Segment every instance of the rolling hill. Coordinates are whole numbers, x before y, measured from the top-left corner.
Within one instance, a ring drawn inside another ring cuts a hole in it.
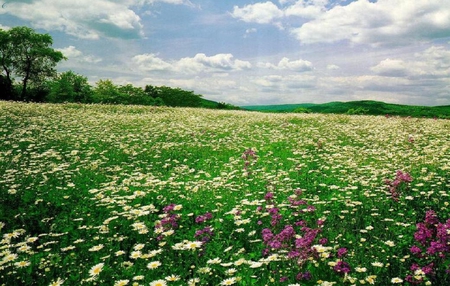
[[[317,113],[354,114],[379,115],[405,116],[420,117],[427,117],[450,118],[450,106],[418,106],[394,104],[386,103],[378,101],[366,100],[361,101],[339,102],[332,102],[321,104],[313,104],[309,103],[299,104],[269,105],[241,106],[242,109],[254,111],[271,112],[295,112],[302,113],[306,112]]]

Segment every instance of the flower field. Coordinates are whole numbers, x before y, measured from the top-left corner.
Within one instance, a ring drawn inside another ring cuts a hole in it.
[[[0,285],[363,285],[450,285],[450,120],[364,116],[302,114],[278,114],[181,108],[63,104],[59,105],[0,102]]]

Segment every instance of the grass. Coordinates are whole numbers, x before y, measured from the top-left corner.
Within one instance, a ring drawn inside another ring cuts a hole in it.
[[[365,100],[361,101],[339,102],[332,102],[321,104],[297,104],[275,105],[251,106],[242,106],[243,109],[248,110],[270,112],[297,112],[301,113],[308,112],[330,114],[345,114],[347,113],[371,115],[382,115],[419,117],[434,118],[432,117],[450,119],[450,106],[416,106],[395,104],[391,104],[377,101]]]
[[[450,121],[440,119],[308,114],[283,114],[182,108],[64,104],[60,105],[0,102],[0,234],[0,285],[334,285],[416,283],[420,285],[448,285],[450,226],[448,204],[450,181]]]

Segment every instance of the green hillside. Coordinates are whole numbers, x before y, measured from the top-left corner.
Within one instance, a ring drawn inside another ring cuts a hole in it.
[[[423,117],[429,117],[450,118],[450,106],[412,106],[408,105],[392,104],[377,101],[366,100],[362,101],[338,102],[333,102],[321,104],[310,104],[312,103],[298,104],[272,105],[250,106],[242,106],[243,109],[255,111],[272,112],[305,112],[318,113],[353,114],[380,115]]]

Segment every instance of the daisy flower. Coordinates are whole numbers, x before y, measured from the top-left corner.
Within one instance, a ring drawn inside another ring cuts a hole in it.
[[[228,278],[224,280],[219,284],[221,285],[232,285],[236,283],[236,278],[232,277],[233,278]]]
[[[402,283],[404,281],[400,278],[396,277],[391,279],[391,283],[396,284]]]
[[[167,284],[165,280],[156,280],[152,282],[151,281],[150,286],[166,286]]]
[[[155,269],[159,267],[160,265],[161,267],[161,262],[157,261],[154,261],[147,264],[147,266],[148,269]]]
[[[186,243],[184,247],[186,248],[184,249],[190,250],[194,250],[201,247],[202,243],[201,241],[194,241]]]
[[[128,285],[129,281],[130,280],[119,280],[115,282],[114,285],[115,286],[123,286]]]
[[[104,263],[97,263],[99,264],[94,265],[90,270],[89,272],[90,276],[98,276],[103,269],[104,265]]]
[[[25,267],[30,265],[30,262],[28,261],[21,261],[14,263],[15,266],[19,268]]]
[[[171,275],[164,278],[168,281],[176,281],[180,280],[180,276],[176,275]]]

